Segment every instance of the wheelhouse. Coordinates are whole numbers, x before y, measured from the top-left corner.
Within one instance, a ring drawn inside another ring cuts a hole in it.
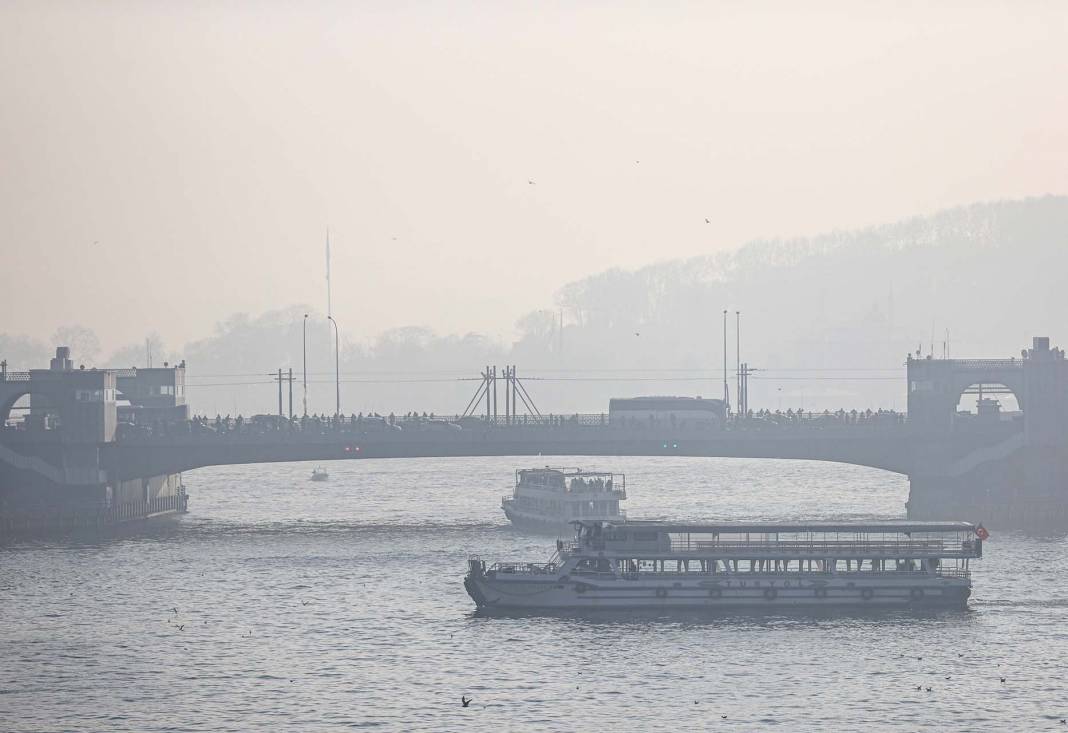
[[[658,522],[629,521],[621,523],[576,521],[576,542],[558,544],[559,562],[578,557],[576,568],[623,574],[638,573],[732,575],[834,573],[924,573],[952,577],[969,577],[968,560],[982,556],[982,534],[975,525],[966,522],[772,523],[674,524]],[[589,555],[596,556],[596,562],[584,558]]]

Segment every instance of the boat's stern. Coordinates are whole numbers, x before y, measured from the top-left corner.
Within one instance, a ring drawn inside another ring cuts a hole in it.
[[[478,608],[482,608],[490,604],[483,590],[484,587],[482,582],[485,577],[485,562],[477,556],[471,556],[468,560],[468,572],[464,579],[464,586],[468,593],[475,602]]]

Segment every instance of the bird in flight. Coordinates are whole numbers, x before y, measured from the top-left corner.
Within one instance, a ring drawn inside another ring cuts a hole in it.
[[[528,179],[528,185],[536,185],[534,181],[532,179]]]
[[[704,220],[706,224],[710,224],[710,220],[709,218],[705,218]]]
[[[466,708],[469,707],[469,706],[473,699],[469,699],[464,695],[461,696],[462,707]]]

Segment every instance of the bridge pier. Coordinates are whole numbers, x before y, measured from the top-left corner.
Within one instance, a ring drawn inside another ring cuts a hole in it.
[[[998,456],[960,471],[954,471],[952,465],[940,472],[923,472],[910,475],[910,494],[907,504],[908,518],[918,520],[942,520],[949,517],[982,523],[989,528],[1006,528],[1036,530],[1053,530],[1068,527],[1068,458],[1062,452],[1050,447],[1025,445],[1006,456]]]
[[[163,474],[140,479],[92,484],[62,484],[21,472],[13,472],[3,465],[0,471],[0,540],[21,536],[89,529],[106,529],[128,523],[183,513],[187,510],[187,497],[181,482],[181,474]]]

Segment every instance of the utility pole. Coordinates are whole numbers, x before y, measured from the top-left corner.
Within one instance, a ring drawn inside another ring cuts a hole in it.
[[[507,364],[504,368],[505,384],[504,398],[505,408],[505,422],[511,424],[511,408],[510,403],[511,381],[511,367]]]
[[[341,412],[340,407],[340,390],[339,367],[339,334],[337,322],[332,316],[328,316],[328,320],[333,324],[335,332],[335,370],[336,392],[336,406],[335,417],[340,417]]]
[[[729,390],[727,372],[727,318],[728,310],[724,308],[723,313],[723,378],[724,400],[726,410],[729,415],[730,411]]]
[[[306,346],[306,330],[308,314],[304,314],[303,325],[303,342],[302,340],[303,355],[303,417],[306,418],[308,414],[307,399],[307,372],[306,355],[307,351]]]
[[[290,367],[288,371],[288,376],[289,390],[288,394],[289,398],[288,402],[289,410],[289,418],[291,421],[294,417],[293,404],[293,369]]]
[[[281,367],[277,370],[278,393],[278,415],[280,419],[283,415],[283,395],[282,386],[283,380]]]
[[[744,414],[742,394],[741,377],[740,346],[740,310],[736,310],[736,407],[739,414]]]

